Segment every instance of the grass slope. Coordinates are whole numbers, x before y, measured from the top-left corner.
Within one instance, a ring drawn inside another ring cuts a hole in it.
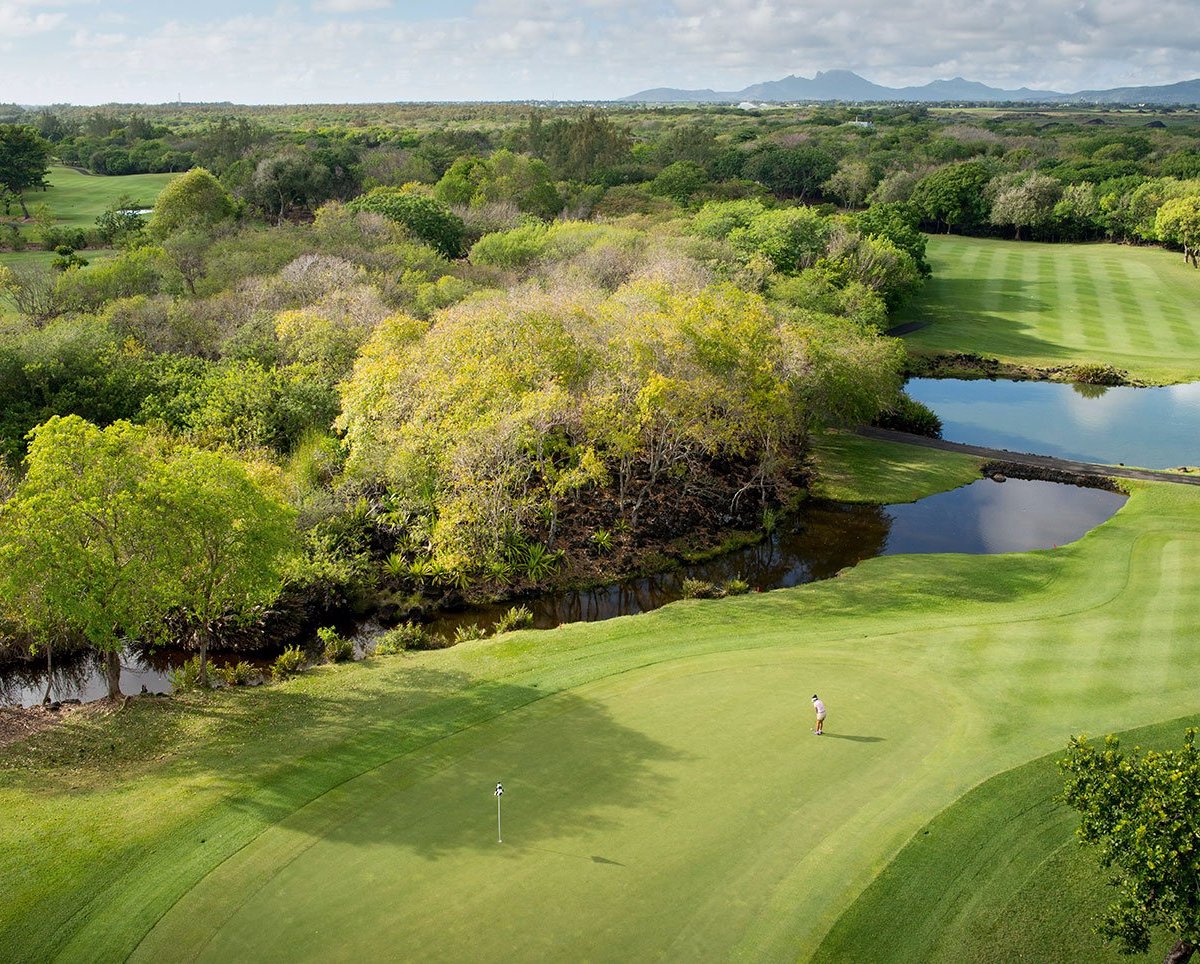
[[[930,237],[928,251],[934,274],[917,299],[899,314],[896,322],[928,321],[929,326],[905,336],[906,343],[916,352],[973,352],[1016,364],[1044,367],[1090,362],[1112,364],[1145,381],[1164,384],[1200,378],[1200,275],[1179,256],[1160,249],[1100,244],[1079,245],[1014,242],[940,235]]]
[[[916,446],[875,440],[844,432],[827,432],[814,438],[811,455],[817,477],[811,493],[820,498],[842,501],[883,504],[913,502],[928,495],[956,488],[979,479],[983,460],[961,453],[922,449]]]
[[[720,601],[679,603],[643,616],[508,636],[438,652],[325,668],[269,691],[232,691],[175,701],[137,700],[112,717],[77,722],[4,751],[0,759],[0,946],[13,959],[146,960],[420,957],[424,959],[809,959],[833,926],[922,827],[982,781],[1062,747],[1069,733],[1144,726],[1195,711],[1194,680],[1200,661],[1200,492],[1162,484],[1138,489],[1121,513],[1081,541],[1053,551],[990,557],[889,557],[866,562],[846,576],[801,588]],[[830,705],[829,736],[811,737],[808,696],[816,690]],[[505,844],[495,843],[495,780],[505,782]],[[1085,933],[1091,904],[1062,911]]]
[[[26,194],[26,202],[32,212],[35,206],[46,203],[59,225],[83,228],[94,227],[96,218],[116,200],[127,195],[133,198],[138,206],[151,208],[162,189],[177,174],[140,174],[121,176],[102,176],[83,174],[68,167],[52,166],[47,179],[50,187],[45,191],[31,191]]]
[[[1080,817],[1059,799],[1064,781],[1056,762],[1065,755],[1061,750],[996,776],[968,793],[922,829],[843,916],[819,948],[815,962],[957,962],[1072,961],[1081,964],[1113,964],[1130,959],[1111,945],[1099,946],[1086,918],[1097,919],[1115,896],[1093,852],[1080,847],[1074,833]],[[1120,734],[1126,746],[1177,747],[1187,726],[1200,726],[1200,717],[1194,716]],[[1172,943],[1165,935],[1158,935],[1159,944]]]

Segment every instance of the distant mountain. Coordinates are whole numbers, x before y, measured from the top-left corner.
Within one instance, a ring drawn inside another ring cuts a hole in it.
[[[1104,103],[1200,104],[1200,79],[1162,86],[1133,87],[1065,93],[1024,87],[1014,90],[996,88],[959,77],[948,80],[937,80],[921,86],[890,88],[873,83],[848,70],[819,71],[812,79],[792,75],[782,79],[753,85],[738,91],[690,90],[661,88],[643,91],[621,99],[627,102],[654,103],[714,103],[824,101],[867,102],[971,102]]]

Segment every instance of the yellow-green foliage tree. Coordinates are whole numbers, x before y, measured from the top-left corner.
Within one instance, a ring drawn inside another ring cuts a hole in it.
[[[762,298],[727,284],[697,289],[646,280],[625,285],[609,296],[596,288],[524,288],[442,311],[428,325],[400,316],[383,323],[362,351],[352,377],[344,384],[341,425],[347,436],[350,475],[385,484],[427,522],[428,550],[442,569],[463,570],[497,561],[506,538],[537,528],[551,544],[560,509],[583,488],[604,486],[634,530],[647,498],[664,487],[684,485],[724,458],[752,466],[750,486],[766,487],[788,472],[813,427],[824,422],[868,420],[893,400],[899,385],[899,351],[894,343],[841,318],[797,319],[782,316]]]

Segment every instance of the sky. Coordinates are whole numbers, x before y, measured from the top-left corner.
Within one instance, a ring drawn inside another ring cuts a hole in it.
[[[731,90],[792,74],[811,76],[820,69],[849,68],[880,84],[899,86],[959,75],[995,86],[1074,90],[1175,82],[1200,76],[1200,24],[1195,0],[745,0],[247,0],[0,0],[0,101],[24,104],[193,101],[285,103],[453,100],[608,100],[658,86]]]

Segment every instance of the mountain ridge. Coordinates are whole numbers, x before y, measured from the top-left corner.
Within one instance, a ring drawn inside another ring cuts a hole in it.
[[[619,99],[624,102],[647,103],[720,103],[809,101],[885,102],[997,102],[1154,104],[1169,105],[1200,104],[1200,78],[1163,85],[1147,85],[1080,91],[1072,93],[1027,88],[1009,89],[997,88],[961,77],[935,80],[923,85],[892,88],[876,84],[847,69],[819,70],[812,79],[792,74],[785,78],[750,85],[737,91],[717,91],[710,88],[694,90],[665,87],[652,88]]]

